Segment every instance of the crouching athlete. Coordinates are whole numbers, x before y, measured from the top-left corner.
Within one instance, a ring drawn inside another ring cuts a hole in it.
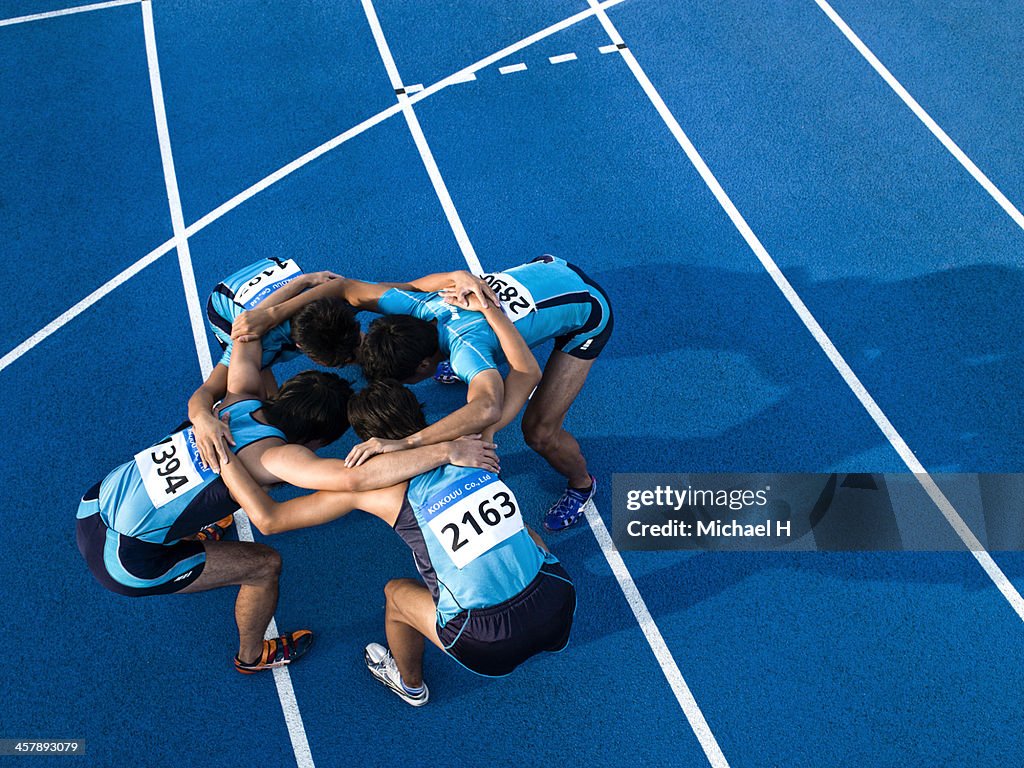
[[[425,637],[472,672],[495,677],[507,675],[529,658],[543,651],[557,652],[567,647],[577,599],[571,578],[533,530],[525,526],[516,494],[493,471],[443,466],[391,487],[369,492],[322,492],[280,503],[268,496],[238,461],[224,467],[224,481],[254,520],[278,529],[301,528],[334,520],[354,509],[361,509],[388,523],[409,547],[424,584],[409,578],[392,579],[385,587],[385,631],[387,647],[373,642],[365,648],[366,665],[375,678],[412,706],[426,705],[429,693],[421,671]],[[349,401],[349,419],[358,436],[380,435],[399,440],[427,426],[421,406],[410,390],[392,381],[373,382]]]
[[[236,585],[240,587],[234,609],[240,643],[235,665],[239,672],[249,673],[290,663],[309,650],[313,633],[303,629],[269,640],[262,639],[276,608],[281,559],[275,550],[259,543],[220,541],[239,504],[217,474],[201,461],[192,427],[187,422],[168,437],[136,454],[134,459],[116,468],[84,495],[77,514],[77,544],[95,578],[109,590],[127,597],[196,592]],[[388,486],[450,463],[497,470],[496,457],[480,440],[450,442],[432,453],[427,451],[394,453],[368,465],[365,473],[346,468],[341,460],[317,457],[313,451],[336,440],[348,427],[346,410],[351,388],[346,381],[333,374],[309,370],[288,380],[272,398],[261,401],[260,343],[241,344],[230,364],[222,415],[230,421],[234,436],[233,455],[239,460],[223,466],[243,466],[261,484],[287,482],[307,488],[356,491]],[[256,519],[255,524],[264,534],[275,531]]]

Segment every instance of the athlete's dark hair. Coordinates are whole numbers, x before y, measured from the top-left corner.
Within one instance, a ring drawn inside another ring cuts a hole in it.
[[[428,321],[405,315],[392,315],[379,318],[373,321],[359,349],[359,360],[365,377],[370,380],[394,379],[403,383],[413,377],[420,362],[436,354],[439,348],[437,328]]]
[[[401,439],[420,431],[427,426],[422,406],[410,389],[393,380],[382,380],[369,383],[366,387],[351,397],[348,403],[348,417],[353,429],[360,439],[365,440],[374,437],[386,439]]]
[[[340,367],[354,361],[360,342],[360,327],[353,309],[343,300],[332,296],[312,302],[301,309],[291,320],[291,334],[294,341],[313,362],[326,367]]]
[[[268,424],[281,430],[289,443],[302,444],[318,440],[325,445],[334,442],[348,429],[347,405],[353,391],[350,383],[336,374],[321,371],[309,370],[293,376],[282,385],[276,395],[263,402],[262,412]]]

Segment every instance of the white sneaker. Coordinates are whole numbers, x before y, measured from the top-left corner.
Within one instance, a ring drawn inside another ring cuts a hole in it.
[[[364,649],[364,657],[368,670],[378,681],[390,689],[403,700],[414,707],[424,706],[429,700],[429,692],[424,682],[422,692],[416,695],[409,694],[404,687],[395,661],[388,648],[376,643],[371,643]]]

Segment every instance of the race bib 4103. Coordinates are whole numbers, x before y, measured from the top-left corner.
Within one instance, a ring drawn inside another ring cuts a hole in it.
[[[294,260],[267,259],[267,267],[254,276],[235,293],[234,302],[245,309],[252,309],[276,290],[302,274],[301,270]]]
[[[524,524],[518,502],[510,489],[494,474],[483,471],[463,478],[433,496],[420,511],[429,527],[457,568],[461,569],[483,554],[523,529]]]
[[[190,427],[172,435],[161,442],[135,455],[135,460],[147,493],[155,508],[159,508],[198,487],[216,474],[210,469],[202,464],[195,441],[193,431]]]
[[[523,284],[510,274],[504,272],[485,274],[481,277],[492,289],[501,303],[506,314],[514,323],[537,309],[531,293]]]

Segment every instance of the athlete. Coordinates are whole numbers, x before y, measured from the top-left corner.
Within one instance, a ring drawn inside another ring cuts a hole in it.
[[[230,461],[232,437],[230,426],[213,412],[214,405],[224,397],[233,347],[231,336],[232,323],[246,310],[259,306],[271,307],[338,276],[330,272],[304,273],[294,260],[271,257],[250,264],[221,281],[212,291],[207,304],[207,314],[210,327],[222,349],[222,356],[207,379],[190,398],[188,410],[201,460],[216,472],[221,464]],[[304,353],[314,362],[325,367],[340,367],[352,362],[351,351],[359,343],[360,327],[351,308],[341,299],[328,296],[310,302],[293,318],[269,330],[262,339],[263,397],[272,396],[278,389],[271,367],[277,363],[288,361]]]
[[[106,589],[127,596],[196,592],[234,585],[240,586],[235,611],[240,646],[234,663],[239,672],[250,673],[290,663],[308,651],[313,635],[305,629],[264,641],[263,636],[276,607],[281,559],[275,550],[257,543],[219,541],[232,522],[231,513],[237,506],[220,477],[200,459],[193,429],[188,422],[165,439],[135,455],[134,459],[116,468],[84,495],[77,516],[77,542],[94,576]],[[264,385],[260,367],[261,345],[258,341],[238,346],[228,371],[227,394],[222,405],[222,417],[231,420],[234,436],[233,455],[258,482],[268,485],[286,481],[305,488],[355,491],[387,486],[450,463],[498,471],[495,453],[480,441],[471,439],[386,456],[358,469],[346,468],[341,460],[318,458],[313,451],[336,440],[347,428],[346,404],[352,388],[337,375],[309,370],[288,380],[272,398],[260,400]]]
[[[224,479],[258,525],[284,531],[328,522],[359,508],[387,522],[410,548],[423,583],[407,578],[392,579],[385,585],[385,646],[373,642],[365,647],[365,661],[371,674],[408,704],[418,707],[428,703],[429,692],[421,671],[425,638],[470,670],[484,676],[505,676],[536,653],[562,651],[568,643],[576,606],[575,588],[568,574],[535,533],[525,526],[516,494],[492,471],[444,466],[390,487],[368,492],[321,492],[282,503],[273,501],[248,474],[240,461],[224,469]],[[349,400],[349,418],[358,436],[383,435],[396,441],[427,427],[422,408],[410,390],[393,381],[375,381]]]
[[[310,297],[322,291],[341,297],[355,308],[377,311],[389,316],[374,320],[359,349],[359,358],[367,379],[393,378],[403,383],[416,383],[432,376],[440,361],[447,360],[460,379],[468,384],[466,405],[433,425],[398,442],[382,440],[380,435],[353,448],[347,460],[353,467],[379,452],[423,445],[469,433],[486,433],[503,409],[504,385],[497,365],[502,361],[501,347],[492,329],[469,309],[471,301],[480,301],[479,291],[468,291],[473,276],[464,273],[457,288],[412,291],[390,284],[377,284],[342,278],[309,292]],[[578,268],[552,256],[543,256],[529,263],[477,279],[488,285],[531,348],[554,338],[554,349],[544,370],[543,377],[524,414],[521,425],[526,442],[568,480],[566,489],[545,515],[544,526],[548,531],[559,531],[578,522],[597,487],[576,439],[564,428],[565,417],[613,330],[613,313],[605,292]],[[271,310],[256,326],[289,317],[307,299],[301,296]]]

